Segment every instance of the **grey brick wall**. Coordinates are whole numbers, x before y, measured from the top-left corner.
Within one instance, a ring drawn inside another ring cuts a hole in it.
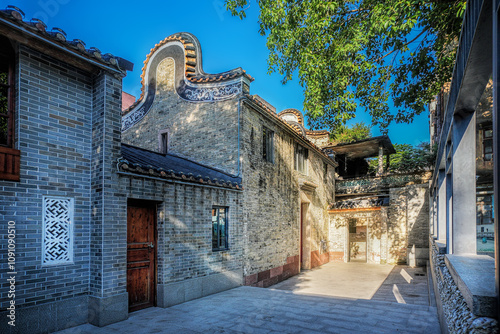
[[[104,73],[94,78],[93,93],[93,107],[92,120],[93,124],[92,141],[92,177],[91,182],[92,198],[91,209],[92,207],[90,255],[90,291],[93,296],[106,297],[126,292],[126,244],[126,206],[122,202],[117,192],[118,177],[116,173],[116,162],[121,153],[121,80],[111,75]]]
[[[165,284],[222,273],[229,271],[241,270],[242,266],[243,246],[243,227],[242,220],[241,191],[235,191],[161,181],[144,178],[120,175],[119,180],[119,193],[116,197],[120,207],[126,206],[127,198],[155,201],[158,203],[157,229],[158,237],[158,284]],[[229,251],[212,251],[212,206],[225,206],[229,208]]]
[[[313,150],[309,150],[308,174],[306,175],[294,170],[294,150],[295,140],[282,126],[270,121],[243,102],[242,109],[241,149],[242,155],[242,171],[244,191],[244,207],[245,235],[246,239],[244,276],[250,275],[287,264],[287,257],[299,255],[300,251],[300,204],[306,200],[301,196],[300,184],[304,181],[312,182],[318,186],[314,192],[306,199],[310,202],[308,213],[311,224],[311,252],[320,250],[321,240],[329,241],[329,219],[327,211],[328,204],[333,201],[334,189],[333,168],[329,166],[328,182],[323,181],[323,161]],[[263,159],[262,151],[263,147],[262,136],[263,127],[274,131],[274,164]]]
[[[238,115],[236,99],[217,102],[189,102],[180,98],[173,87],[174,63],[170,57],[160,63],[157,70],[157,91],[151,108],[142,120],[129,129],[123,132],[123,142],[154,151],[158,151],[158,135],[160,130],[169,130],[169,152],[173,153],[221,170],[234,175],[238,174]]]
[[[21,150],[21,182],[0,181],[0,212],[4,223],[10,220],[16,221],[16,267],[17,271],[16,284],[16,304],[25,307],[46,303],[88,293],[89,279],[89,255],[91,201],[90,178],[91,163],[92,127],[91,119],[92,107],[92,82],[88,74],[45,56],[26,47],[20,47],[18,67],[16,128],[17,148]],[[65,265],[42,266],[42,199],[43,195],[69,197],[74,198],[74,263]],[[0,261],[1,265],[0,290],[0,308],[6,308],[8,300],[6,294],[6,257],[7,238],[0,238]],[[0,232],[5,237],[7,224],[1,223]]]

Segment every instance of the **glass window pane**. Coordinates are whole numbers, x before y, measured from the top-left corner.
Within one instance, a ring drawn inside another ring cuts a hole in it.
[[[0,145],[8,145],[8,118],[6,117],[1,117],[0,115]]]
[[[217,209],[212,209],[212,247],[213,249],[217,249],[218,247],[218,222]]]
[[[5,69],[0,69],[0,84],[7,85],[8,85],[8,68],[3,68]]]
[[[0,86],[0,114],[8,115],[8,87],[6,87]]]

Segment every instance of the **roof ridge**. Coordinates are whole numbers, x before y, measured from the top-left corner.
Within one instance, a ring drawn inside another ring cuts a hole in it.
[[[233,79],[240,76],[246,76],[250,81],[254,81],[253,77],[246,73],[246,71],[241,67],[218,73],[211,74],[203,72],[201,45],[196,37],[192,34],[188,32],[179,32],[168,36],[159,42],[151,49],[143,63],[144,64],[141,70],[141,93],[136,102],[122,112],[122,116],[126,114],[137,106],[144,99],[146,91],[146,84],[145,80],[147,67],[152,57],[157,50],[167,43],[177,41],[182,43],[185,52],[184,63],[184,78],[188,80],[189,82],[198,84],[218,82]]]
[[[316,149],[322,155],[330,160],[332,160],[329,156],[322,151],[323,150],[311,141],[305,136],[299,133],[287,122],[279,117],[279,116],[283,111],[277,114],[251,95],[250,94],[246,94],[245,96],[262,108],[267,112],[273,116],[283,124],[290,130],[294,133],[299,136],[304,140],[312,147]],[[290,109],[285,109],[284,111],[291,109],[298,110],[293,108],[288,108]],[[335,160],[334,162],[333,160],[334,164],[336,164]]]

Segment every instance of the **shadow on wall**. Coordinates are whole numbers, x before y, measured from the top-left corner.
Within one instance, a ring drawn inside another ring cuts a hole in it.
[[[343,240],[332,240],[338,244],[343,244],[342,250],[348,256],[350,244],[345,245],[345,242],[349,243],[348,222],[350,219],[366,221],[368,228],[367,243],[371,253],[372,262],[376,262],[394,264],[404,264],[407,260],[408,234],[411,230],[407,228],[406,213],[406,207],[402,208],[392,208],[393,211],[389,214],[385,214],[390,210],[385,208],[375,211],[364,211],[361,209],[356,212],[335,213],[332,215],[333,227],[341,232],[336,235]],[[415,220],[420,225],[425,224],[426,219],[425,206],[420,206],[418,216]],[[360,249],[354,242],[351,248],[351,256],[357,255]],[[419,233],[422,229],[426,231],[425,226],[417,232],[412,224],[414,233]],[[389,221],[388,216],[394,218]],[[397,219],[403,217],[405,219]],[[371,254],[368,254],[369,259]],[[424,244],[425,240],[421,243]]]

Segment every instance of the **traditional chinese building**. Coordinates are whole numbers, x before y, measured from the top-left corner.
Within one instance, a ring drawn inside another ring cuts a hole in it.
[[[405,263],[414,266],[427,266],[429,247],[427,238],[428,232],[428,182],[431,172],[391,173],[387,172],[390,156],[395,150],[388,136],[379,136],[351,143],[334,145],[330,144],[324,148],[334,152],[339,165],[338,170],[339,177],[336,182],[335,201],[329,206],[330,222],[330,257],[336,261],[398,264]],[[374,175],[370,175],[367,159],[378,157],[378,168]]]
[[[499,1],[472,0],[467,2],[452,80],[450,84],[431,105],[431,139],[437,146],[437,160],[430,184],[431,210],[431,242],[430,262],[442,332],[459,333],[498,333],[499,305],[499,284],[498,209],[498,147],[498,86],[499,70],[498,63],[499,41]]]
[[[222,259],[234,259],[234,251],[242,251],[241,266],[231,273],[240,278],[239,284],[266,287],[298,273],[301,268],[310,268],[328,262],[328,216],[325,209],[334,197],[334,174],[335,162],[313,143],[323,136],[328,142],[328,132],[305,130],[302,113],[292,108],[277,114],[275,108],[257,95],[250,95],[250,86],[253,79],[240,68],[217,74],[208,74],[203,71],[200,44],[194,36],[188,33],[180,33],[168,37],[156,45],[146,59],[142,75],[143,93],[136,103],[124,112],[122,124],[122,139],[124,143],[160,154],[182,157],[219,171],[229,178],[240,180],[237,191],[239,198],[236,203],[217,204],[229,214],[227,224],[241,230],[241,238],[231,230],[225,236],[227,242],[220,248],[213,247],[207,251]],[[170,277],[165,289],[183,289],[187,295],[192,283],[185,276]],[[201,180],[208,184],[225,183],[220,178]],[[193,174],[188,176],[199,180],[199,175]],[[129,197],[138,197],[137,193],[131,192]],[[211,261],[206,261],[205,265],[212,268]],[[208,281],[211,275],[198,275],[206,277]],[[239,217],[233,212],[241,212]],[[184,210],[191,210],[187,205]],[[168,290],[167,295],[175,290]]]

